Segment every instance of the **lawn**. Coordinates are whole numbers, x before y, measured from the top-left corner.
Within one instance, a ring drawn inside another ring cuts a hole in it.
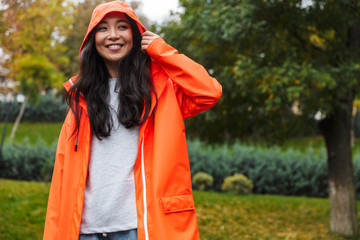
[[[39,139],[43,140],[45,142],[50,145],[57,141],[62,125],[62,123],[30,123],[26,122],[20,123],[16,133],[14,143],[20,143],[28,141],[31,144],[36,144]],[[311,148],[315,153],[319,153],[321,151],[325,151],[325,144],[323,138],[320,136],[316,136],[314,137],[307,137],[295,138],[287,140],[280,148],[284,150],[291,149],[298,151],[307,152]],[[360,139],[356,139],[354,145],[353,153],[360,154]],[[13,124],[9,123],[7,126],[5,141],[9,143],[9,138]],[[3,128],[3,124],[0,122],[0,132],[2,133]],[[262,147],[265,147],[265,144],[254,143]]]
[[[194,195],[201,240],[227,240],[250,239],[256,240],[269,239],[314,239],[344,240],[345,238],[329,232],[329,201],[325,199],[320,199],[300,197],[293,197],[266,195],[238,195],[222,193],[194,191]],[[0,239],[23,240],[38,240],[42,237],[47,198],[49,187],[48,183],[29,182],[0,179]],[[360,221],[360,217],[358,213],[358,224]],[[358,201],[358,210],[360,206]]]
[[[16,133],[14,143],[20,143],[28,141],[31,144],[36,144],[39,139],[43,140],[49,145],[50,145],[57,141],[62,125],[62,123],[30,123],[26,122],[20,123]],[[307,137],[295,138],[287,140],[280,148],[284,150],[290,149],[290,148],[296,151],[307,152],[311,148],[315,153],[319,153],[321,151],[325,151],[325,144],[323,138],[320,136],[313,137]],[[354,145],[353,152],[360,154],[360,139],[356,139]],[[11,131],[13,124],[9,123],[7,126],[5,141],[8,142]],[[261,147],[265,147],[265,143],[254,143],[258,145]],[[2,133],[3,128],[3,124],[0,122],[0,132]],[[246,143],[253,145],[253,143]]]
[[[36,142],[40,139],[44,141],[49,145],[53,144],[58,138],[62,125],[62,123],[33,123],[23,122],[25,123],[20,123],[17,132],[16,131],[14,142],[17,143],[21,143],[27,141],[32,144],[36,144]],[[7,124],[5,139],[5,143],[10,141],[10,136],[13,125],[13,123]],[[4,124],[0,122],[0,130],[2,134]]]
[[[208,240],[227,240],[244,239],[261,240],[284,239],[318,239],[339,240],[348,239],[329,232],[330,211],[328,199],[324,199],[300,197],[292,197],[268,195],[243,195],[243,196],[212,192],[195,192],[194,196],[197,208],[197,214],[201,238]],[[360,221],[360,214],[358,214],[358,221]],[[358,202],[358,209],[360,205],[360,202]]]

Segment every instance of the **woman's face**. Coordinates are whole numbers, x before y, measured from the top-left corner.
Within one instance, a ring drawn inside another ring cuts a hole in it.
[[[116,67],[118,62],[122,59],[128,54],[129,54],[133,46],[133,36],[132,32],[131,27],[127,19],[123,13],[110,13],[103,18],[103,20],[96,26],[95,41],[96,49],[99,54],[103,59],[107,67],[110,68]]]

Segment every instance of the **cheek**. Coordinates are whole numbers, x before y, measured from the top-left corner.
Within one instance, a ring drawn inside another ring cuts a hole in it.
[[[131,49],[133,46],[133,38],[132,31],[128,31],[130,32],[127,34],[127,40],[130,44],[131,42]]]
[[[96,33],[95,36],[95,44],[97,51],[99,47],[100,47],[102,43],[102,40],[103,36],[102,38],[101,33]]]

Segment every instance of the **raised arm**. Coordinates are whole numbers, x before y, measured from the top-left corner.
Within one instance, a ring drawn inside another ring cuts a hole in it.
[[[216,79],[211,77],[203,66],[195,62],[186,56],[178,53],[178,51],[169,45],[160,37],[148,31],[143,34],[142,47],[154,61],[158,63],[174,83],[174,87],[176,92],[178,101],[182,109],[184,118],[193,116],[210,108],[217,103],[221,96],[222,92],[222,88]]]

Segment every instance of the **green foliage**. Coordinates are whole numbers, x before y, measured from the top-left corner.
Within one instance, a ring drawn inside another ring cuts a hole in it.
[[[73,2],[64,0],[40,0],[34,1],[21,0],[17,1],[7,1],[2,10],[0,19],[3,26],[0,30],[2,36],[1,47],[9,57],[6,65],[11,71],[10,77],[16,79],[20,84],[18,90],[23,92],[32,102],[36,102],[40,92],[50,88],[60,87],[60,82],[63,82],[64,77],[59,69],[68,63],[68,58],[63,55],[66,49],[63,43],[67,35],[70,30],[70,26],[73,21],[73,17],[72,10]]]
[[[221,188],[223,190],[221,191],[230,192],[234,192],[240,194],[244,194],[251,193],[253,186],[252,182],[245,176],[242,174],[236,173],[232,176],[225,177],[224,181]]]
[[[61,96],[57,96],[50,93],[39,97],[39,101],[36,105],[31,103],[27,104],[26,110],[23,116],[22,121],[29,122],[63,122],[65,118],[68,108],[68,106],[62,98]],[[8,122],[14,122],[19,111],[20,111],[21,103],[11,102],[8,107],[9,111],[9,117]],[[0,102],[0,119],[4,119],[6,110],[5,103]]]
[[[357,26],[360,15],[359,3],[355,1],[314,1],[308,6],[303,6],[302,1],[296,0],[283,1],[245,0],[238,1],[228,0],[223,1],[183,0],[179,3],[185,10],[179,14],[180,22],[173,21],[162,27],[161,30],[166,40],[182,52],[204,65],[223,86],[223,95],[219,103],[213,109],[187,121],[188,128],[191,136],[195,136],[210,142],[220,142],[224,139],[232,140],[251,135],[258,138],[266,137],[268,142],[273,143],[298,134],[305,127],[311,125],[316,130],[315,114],[319,111],[326,117],[331,115],[334,109],[345,106],[346,102],[351,102],[355,92],[359,92],[360,86],[358,79],[360,68],[358,61],[360,54],[360,40],[352,33]]]
[[[25,54],[22,58],[18,59],[14,62],[14,66],[15,76],[16,80],[20,82],[20,89],[25,95],[30,97],[30,102],[37,103],[39,97],[39,93],[41,90],[55,88],[53,87],[60,88],[61,84],[65,78],[62,73],[59,73],[55,67],[45,56],[36,54]]]
[[[357,110],[356,114],[354,118],[354,134],[356,138],[360,138],[360,108],[357,108]]]
[[[221,192],[221,186],[225,178],[236,173],[241,173],[248,177],[253,183],[253,193],[262,194],[275,194],[299,196],[324,197],[328,197],[328,175],[326,159],[326,153],[324,149],[317,154],[314,154],[315,150],[310,148],[306,152],[296,151],[291,149],[283,150],[277,147],[268,148],[244,145],[236,143],[231,146],[225,145],[213,147],[205,145],[198,141],[189,141],[188,144],[191,170],[192,174],[203,171],[205,171],[214,177],[214,189]],[[360,198],[360,171],[360,155],[356,155],[354,163],[355,167],[356,185],[357,197]]]
[[[52,176],[52,167],[49,161],[54,162],[56,149],[56,145],[48,146],[41,141],[40,140],[36,146],[32,146],[28,144],[14,145],[5,144],[3,150],[3,156],[0,160],[0,178],[8,178],[13,179],[26,180],[39,181],[48,180],[48,176]]]
[[[317,150],[304,142],[310,143],[313,139],[304,139],[302,144],[300,140],[294,142],[285,149],[277,147],[266,148],[266,147],[246,145],[238,143],[231,145],[209,146],[199,141],[188,141],[189,153],[192,177],[199,172],[205,172],[213,177],[213,185],[211,189],[220,191],[225,178],[236,173],[244,173],[253,183],[253,193],[262,194],[275,194],[320,197],[327,197],[328,195],[326,155],[324,145]],[[5,160],[0,162],[0,175],[16,179],[30,179],[38,181],[46,177],[42,169],[47,169],[49,161],[55,157],[55,146],[62,124],[25,124],[19,130],[19,136],[26,136],[32,141],[30,145],[20,139],[15,139],[16,145],[4,145]],[[360,200],[360,157],[358,149],[354,149],[354,170],[357,196]],[[37,135],[44,139],[47,143],[41,142],[36,144]],[[25,165],[27,170],[31,175],[24,174]],[[359,146],[357,141],[354,146]],[[318,142],[313,144],[318,146]],[[50,174],[50,170],[45,172]]]
[[[54,162],[53,158],[52,158],[45,160],[45,161],[41,170],[41,172],[42,180],[46,182],[50,182],[52,178],[52,175],[54,166]]]
[[[214,180],[212,176],[204,172],[199,172],[195,174],[194,175],[192,178],[192,183],[195,187],[195,188],[200,190],[204,190],[208,189],[212,187],[213,183]]]
[[[72,25],[72,29],[64,43],[68,49],[64,54],[69,58],[69,62],[63,69],[67,76],[72,76],[76,74],[79,70],[79,50],[84,37],[86,33],[93,9],[99,4],[106,1],[100,0],[84,0],[83,2],[78,2],[74,9],[75,15],[74,13],[75,20]]]
[[[57,66],[67,63],[68,59],[64,58],[63,53],[67,50],[64,46],[63,42],[71,29],[71,25],[74,20],[73,8],[74,2],[66,0],[39,0],[35,1],[21,0],[15,1],[7,1],[1,12],[1,25],[3,26],[1,34],[3,37],[1,42],[1,46],[6,53],[10,54],[10,67],[15,59],[20,59],[27,54],[37,54],[45,56],[52,63]]]

